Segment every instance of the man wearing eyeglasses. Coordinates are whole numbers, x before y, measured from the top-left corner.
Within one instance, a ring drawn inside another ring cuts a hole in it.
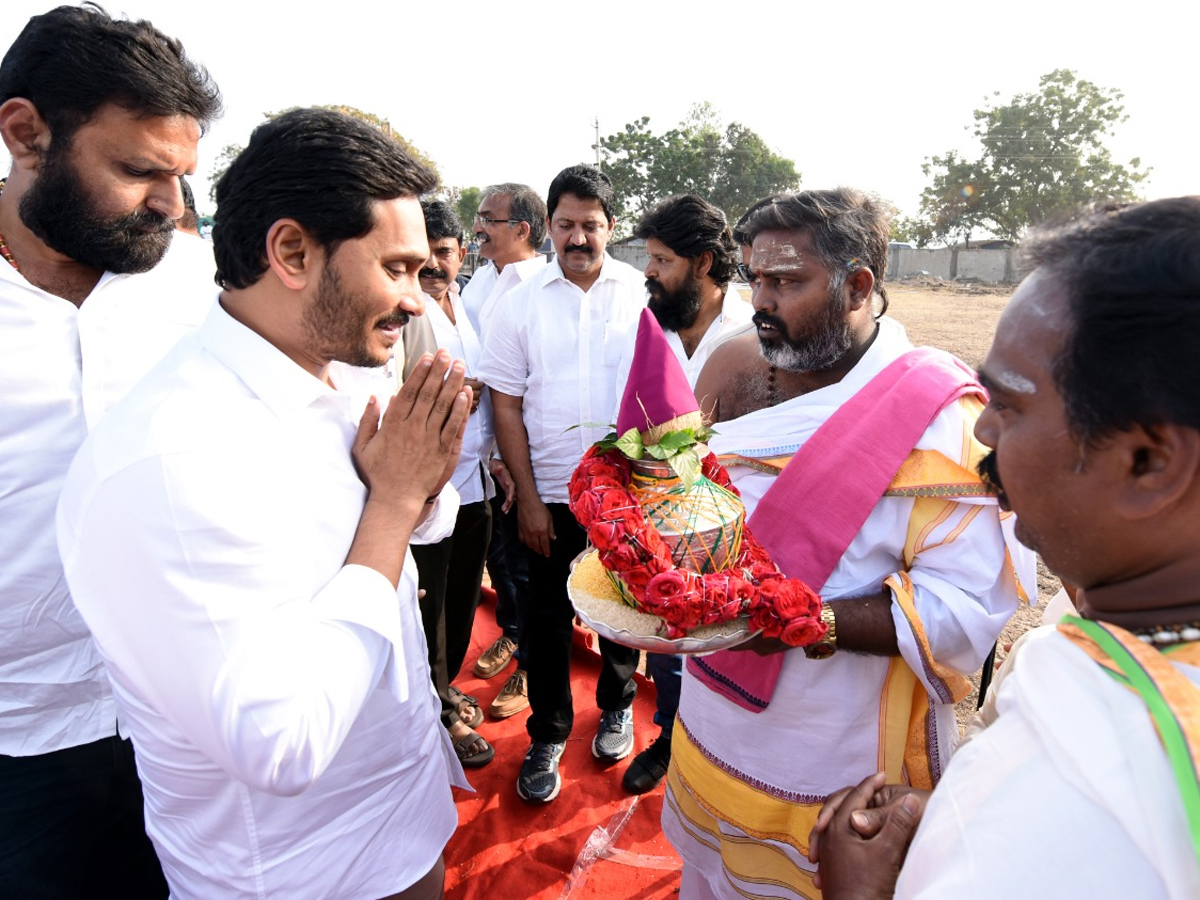
[[[544,268],[547,259],[538,251],[546,237],[546,212],[544,202],[530,186],[514,183],[502,183],[485,187],[473,227],[480,254],[488,263],[476,271],[461,296],[468,318],[486,346],[484,326],[491,316],[500,297]],[[474,664],[474,673],[480,678],[490,678],[505,670],[514,658],[517,666],[488,709],[493,718],[506,718],[528,708],[527,669],[522,636],[529,592],[528,565],[520,539],[512,480],[502,461],[497,457],[490,463],[491,473],[504,492],[492,498],[493,530],[487,558],[488,572],[497,597],[495,615],[502,633]]]
[[[615,226],[613,189],[608,177],[594,167],[579,165],[563,170],[551,184],[547,206],[556,259],[506,296],[485,327],[485,348],[478,375],[491,389],[498,444],[516,485],[520,538],[526,547],[531,582],[526,636],[531,714],[527,726],[531,741],[516,787],[526,800],[548,802],[556,797],[562,784],[557,768],[573,724],[570,669],[573,610],[565,589],[570,562],[586,545],[586,534],[569,511],[567,487],[572,472],[586,450],[608,430],[594,424],[607,421],[616,405],[616,370],[622,351],[631,338],[646,300],[641,272],[608,256],[606,247]],[[595,696],[602,715],[591,752],[604,763],[627,757],[633,746],[632,705],[635,689],[632,679],[640,652],[600,639],[602,667]]]
[[[530,186],[513,183],[503,183],[485,187],[474,223],[474,234],[479,246],[479,255],[488,263],[476,270],[467,286],[462,291],[462,299],[473,326],[482,337],[484,320],[491,317],[495,300],[546,265],[546,259],[539,251],[546,236],[546,212],[544,202]]]
[[[884,768],[892,781],[930,785],[938,779],[958,735],[953,706],[971,687],[963,676],[977,669],[1018,602],[1019,582],[1035,585],[1032,554],[1007,538],[994,495],[974,469],[986,450],[971,437],[983,393],[968,369],[946,353],[914,349],[899,324],[887,317],[882,279],[887,260],[888,221],[878,204],[856,190],[840,189],[774,197],[751,214],[743,227],[752,250],[748,269],[756,333],[728,341],[714,352],[695,386],[703,410],[711,410],[717,433],[711,442],[745,501],[749,525],[785,574],[808,582],[822,597],[823,638],[802,650],[768,641],[687,661],[673,739],[662,828],[683,859],[681,900],[754,896],[819,896],[805,851],[823,796]]]

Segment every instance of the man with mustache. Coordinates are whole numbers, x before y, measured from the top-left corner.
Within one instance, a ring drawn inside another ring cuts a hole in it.
[[[972,373],[946,353],[913,349],[900,325],[887,317],[882,280],[887,260],[888,222],[878,204],[856,190],[842,189],[776,196],[753,212],[743,226],[752,250],[748,269],[757,334],[733,339],[714,351],[696,386],[702,409],[713,411],[717,433],[711,442],[745,500],[749,526],[785,574],[806,581],[821,594],[826,636],[803,651],[760,639],[747,647],[687,661],[662,814],[664,830],[684,860],[681,897],[817,896],[806,841],[826,793],[881,768],[913,783],[935,783],[957,736],[953,704],[970,690],[965,675],[977,669],[1018,602],[1017,572],[1033,586],[1033,555],[1007,543],[998,508],[974,470],[983,448],[969,438],[983,403]]]
[[[97,7],[60,7],[30,20],[0,61],[0,136],[13,160],[7,178],[0,180],[0,545],[0,884],[8,896],[72,898],[86,896],[165,897],[168,890],[143,825],[142,797],[130,742],[118,736],[116,708],[102,662],[68,591],[55,540],[55,509],[67,468],[88,431],[212,306],[213,257],[207,243],[173,231],[184,209],[180,180],[195,169],[198,138],[221,110],[220,94],[206,72],[186,56],[181,45],[146,22],[114,20]]]
[[[434,683],[442,703],[442,720],[454,742],[460,761],[465,767],[480,767],[493,759],[494,749],[473,729],[483,721],[482,711],[453,685],[469,647],[475,611],[479,601],[484,562],[492,528],[490,500],[496,493],[487,465],[494,443],[490,402],[479,380],[467,377],[463,381],[473,389],[473,407],[463,431],[462,450],[451,482],[460,495],[460,506],[452,534],[433,544],[417,544],[412,547],[424,593],[420,603]],[[417,361],[406,347],[415,327],[432,331],[432,347],[448,350],[452,358],[463,360],[469,373],[477,370],[482,347],[457,291],[456,278],[466,252],[462,242],[462,227],[451,206],[443,201],[422,201],[430,256],[418,274],[424,297],[424,314],[404,327],[407,368]]]
[[[697,195],[680,195],[663,199],[646,210],[633,235],[644,240],[649,260],[644,269],[649,307],[664,331],[668,343],[693,388],[708,357],[725,341],[750,331],[751,307],[731,284],[739,254],[723,212]],[[644,793],[656,787],[665,776],[670,757],[671,735],[679,697],[682,656],[648,653],[646,666],[656,685],[657,707],[654,721],[662,730],[660,736],[634,758],[623,778],[624,788],[633,793]],[[633,347],[631,343],[618,369],[617,397],[622,397],[632,364]]]
[[[1200,197],[1185,197],[1132,205],[1102,204],[1032,232],[1020,248],[1027,275],[1002,315],[980,375],[991,401],[975,427],[978,438],[993,449],[985,470],[1002,485],[1001,502],[1017,512],[1017,536],[1040,553],[1049,568],[1077,586],[1078,614],[1051,620],[1020,638],[997,675],[979,726],[958,751],[932,795],[872,777],[834,796],[823,811],[811,848],[827,897],[999,897],[1180,898],[1200,896],[1200,825],[1194,748],[1200,743],[1200,396],[1191,368],[1200,348]]]
[[[409,542],[439,540],[453,528],[458,495],[446,484],[453,473],[471,400],[462,362],[425,354],[396,396],[354,397],[352,367],[384,367],[409,316],[422,312],[418,275],[430,256],[419,199],[437,178],[379,130],[331,110],[300,109],[261,125],[218,183],[214,245],[221,291],[205,322],[164,360],[89,437],[73,463],[59,508],[59,542],[75,602],[95,637],[142,764],[149,829],[175,897],[338,897],[426,899],[442,896],[442,849],[457,823],[450,785],[465,786],[432,688]]]
[[[528,184],[502,183],[485,187],[474,223],[480,256],[487,263],[476,270],[462,293],[463,305],[477,332],[486,343],[486,325],[502,296],[546,266],[546,258],[540,251],[546,235],[546,212],[544,202]],[[496,596],[496,621],[502,633],[473,665],[476,676],[490,679],[516,660],[516,670],[508,678],[488,710],[496,718],[506,718],[528,708],[526,655],[522,638],[529,594],[528,564],[520,539],[514,489],[508,471],[498,456],[491,461],[491,471],[506,495],[492,498],[493,532],[488,552],[487,568]]]
[[[557,259],[504,296],[488,326],[479,376],[491,390],[499,449],[516,485],[520,537],[527,549],[530,578],[530,608],[526,619],[530,714],[527,727],[531,740],[516,786],[524,800],[548,802],[558,795],[561,783],[558,767],[573,725],[570,660],[574,612],[565,588],[570,562],[586,547],[586,534],[569,511],[567,484],[583,453],[608,430],[604,424],[616,407],[616,369],[622,352],[633,336],[645,298],[642,276],[634,268],[611,258],[605,249],[615,227],[613,189],[608,177],[594,167],[579,165],[562,170],[551,183],[546,208]],[[632,705],[636,688],[633,679],[640,652],[600,639],[602,667],[595,697],[602,714],[591,751],[606,764],[628,756],[633,746]]]

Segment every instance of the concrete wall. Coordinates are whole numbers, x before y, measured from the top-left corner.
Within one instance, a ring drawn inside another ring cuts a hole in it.
[[[957,250],[958,257],[956,279],[972,279],[987,283],[1013,282],[1012,250],[1007,249]]]
[[[610,255],[616,259],[627,263],[640,271],[644,269],[650,259],[643,242],[630,242],[618,245],[610,243],[607,249]]]
[[[897,279],[922,274],[949,280],[969,280],[990,283],[1014,283],[1018,280],[1013,262],[1013,249],[959,249],[955,248],[921,249],[894,244],[889,247],[887,279]]]
[[[922,274],[948,280],[968,280],[989,283],[1015,283],[1017,279],[1011,249],[972,249],[968,250],[951,248],[923,249],[894,244],[889,247],[889,258],[886,276],[891,280]],[[629,242],[618,245],[610,244],[608,248],[610,255],[642,271],[649,259],[642,242]]]

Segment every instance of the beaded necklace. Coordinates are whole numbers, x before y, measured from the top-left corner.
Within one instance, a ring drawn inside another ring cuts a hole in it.
[[[1141,641],[1157,648],[1167,647],[1179,644],[1200,641],[1200,622],[1190,622],[1177,624],[1148,626],[1138,629],[1127,629]]]

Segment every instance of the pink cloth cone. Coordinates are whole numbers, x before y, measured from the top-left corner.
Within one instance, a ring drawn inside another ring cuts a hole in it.
[[[646,307],[641,313],[630,375],[623,394],[617,423],[618,436],[634,428],[642,432],[688,413],[699,411],[699,405],[678,360],[668,344],[662,329],[652,311]]]

